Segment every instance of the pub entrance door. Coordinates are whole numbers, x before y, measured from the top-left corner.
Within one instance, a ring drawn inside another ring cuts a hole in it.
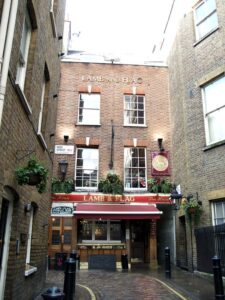
[[[149,253],[148,249],[149,241],[149,220],[132,220],[130,221],[131,239],[131,263],[142,263],[149,262]]]
[[[52,262],[50,267],[52,267],[53,262],[59,257],[59,260],[61,260],[61,257],[66,258],[66,257],[72,250],[73,241],[74,237],[74,233],[73,218],[71,217],[52,217],[51,219],[50,217],[49,236],[49,255],[50,259]]]

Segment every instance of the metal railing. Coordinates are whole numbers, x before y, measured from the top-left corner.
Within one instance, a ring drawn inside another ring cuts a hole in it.
[[[195,230],[196,243],[197,251],[197,270],[202,272],[213,273],[212,266],[212,258],[215,254],[220,258],[221,264],[222,275],[225,276],[225,222],[224,224],[213,226],[204,227],[196,229]]]

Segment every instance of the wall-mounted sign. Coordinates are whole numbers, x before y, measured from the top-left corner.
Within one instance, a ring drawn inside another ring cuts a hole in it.
[[[169,158],[169,153],[168,151],[158,152],[160,151],[155,151],[151,153],[152,159],[152,174],[153,176],[156,175],[166,176],[170,175]]]
[[[73,214],[73,204],[71,203],[52,203],[51,216],[72,216]]]
[[[152,203],[169,204],[171,203],[170,199],[170,195],[166,194],[165,195],[161,194],[155,194],[151,193],[145,194],[136,195],[138,194],[132,195],[113,195],[109,194],[93,193],[72,193],[68,194],[58,193],[60,194],[55,193],[57,194],[52,194],[52,200],[56,204],[58,204],[58,202],[65,203],[74,202],[78,203],[82,202],[91,203],[138,203]]]
[[[55,145],[55,154],[62,154],[73,155],[74,153],[74,146],[72,145]]]

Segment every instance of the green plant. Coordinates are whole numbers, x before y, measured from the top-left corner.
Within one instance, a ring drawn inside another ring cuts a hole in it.
[[[52,180],[52,193],[72,193],[70,192],[74,191],[74,179],[72,178],[66,178],[65,180],[61,180],[57,178],[53,177]]]
[[[160,180],[162,179],[158,178],[155,178],[151,177],[153,178],[149,178],[147,182],[148,182],[148,191],[154,193],[170,193],[172,185],[168,178]]]
[[[48,176],[48,170],[40,163],[34,157],[29,159],[27,164],[26,166],[17,168],[15,171],[16,178],[19,185],[35,185],[39,193],[42,193],[46,191],[47,182]],[[34,180],[36,181],[33,181],[33,177],[35,177]]]
[[[202,209],[198,202],[195,198],[191,197],[188,201],[185,197],[182,201],[181,208],[183,209],[188,221],[190,221],[191,222],[193,220],[195,224],[198,224],[200,219],[200,217],[202,213]]]
[[[98,188],[99,192],[102,192],[106,194],[123,194],[123,188],[124,190],[123,184],[118,175],[114,174],[108,173],[106,179],[104,179],[100,180],[99,185],[98,183]]]

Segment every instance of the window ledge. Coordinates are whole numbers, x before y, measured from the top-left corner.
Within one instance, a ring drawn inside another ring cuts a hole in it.
[[[37,132],[37,135],[43,147],[47,150],[47,148],[48,148],[44,138],[41,132]]]
[[[133,124],[125,124],[122,126],[127,127],[135,127],[146,128],[149,126],[145,125]]]
[[[203,151],[205,151],[218,147],[222,145],[225,145],[225,140],[224,140],[217,142],[209,145],[203,148]]]
[[[57,32],[55,18],[53,10],[50,10],[50,15],[52,27],[53,33],[53,35],[56,39],[57,35]]]
[[[18,82],[16,82],[15,85],[16,91],[21,101],[23,107],[27,114],[30,115],[32,114],[32,110],[27,100],[25,95]]]
[[[208,33],[193,44],[193,47],[197,46],[197,45],[207,38],[219,29],[219,27],[216,27],[216,28],[212,30]]]
[[[28,264],[26,265],[25,274],[24,272],[25,277],[27,277],[36,272],[37,272],[37,267],[32,266]]]
[[[92,124],[80,123],[76,123],[75,126],[88,126],[99,127],[102,125],[100,124]]]

